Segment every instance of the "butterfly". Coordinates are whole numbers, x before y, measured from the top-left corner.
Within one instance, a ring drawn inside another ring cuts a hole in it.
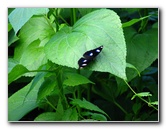
[[[103,49],[103,45],[99,47],[92,50],[87,51],[83,54],[83,58],[82,56],[78,61],[79,69],[84,67],[88,65],[102,50]]]

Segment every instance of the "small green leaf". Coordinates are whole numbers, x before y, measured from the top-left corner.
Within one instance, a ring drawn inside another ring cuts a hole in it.
[[[87,116],[93,119],[94,120],[103,121],[107,121],[107,119],[103,114],[88,112],[90,111],[88,111],[80,113],[84,116]]]
[[[138,93],[134,95],[133,96],[131,99],[132,101],[135,97],[139,96],[137,97],[146,97],[151,96],[153,95],[149,93],[151,92],[140,92],[142,93]]]
[[[140,73],[137,68],[133,65],[129,63],[126,63],[126,67],[131,68],[136,70],[139,76],[141,76]]]
[[[65,110],[64,115],[63,113],[62,121],[77,121],[78,119],[78,114],[76,108],[71,109],[70,107],[69,109]]]
[[[12,28],[12,26],[9,22],[8,25],[8,33]]]
[[[87,78],[79,74],[73,73],[67,73],[66,75],[68,79],[64,80],[63,84],[69,86],[76,86],[84,84],[89,84],[87,83],[95,84]]]
[[[56,86],[57,86],[57,82],[55,80],[55,76],[51,75],[53,76],[46,77],[48,78],[45,77],[45,80],[41,86],[38,93],[38,100],[40,100],[51,94],[51,92],[53,92],[54,91]]]
[[[155,102],[150,102],[151,105],[158,105],[158,101],[153,101]]]
[[[27,69],[27,68],[20,64],[18,64],[18,62],[13,59],[9,59],[8,62],[8,84],[9,84],[14,81],[20,77],[24,74],[30,71]]]
[[[91,118],[95,120],[103,121],[107,121],[107,119],[103,114],[95,113],[90,114],[92,115]]]
[[[9,58],[8,61],[8,75],[14,67],[18,64],[20,63],[12,58]]]
[[[61,119],[64,113],[64,109],[62,103],[62,99],[59,99],[56,112],[56,113],[60,114],[59,115]]]
[[[151,17],[149,16],[144,16],[146,17],[142,17],[137,19],[133,19],[129,21],[122,24],[123,29],[125,27],[131,26],[136,23],[146,18]]]
[[[30,92],[34,89],[37,84],[46,74],[47,73],[37,73],[33,80],[32,79],[32,83],[28,91],[25,95],[25,100],[26,98]]]
[[[54,112],[46,112],[44,113],[43,113],[38,116],[33,120],[36,121],[57,121],[58,119],[57,120],[58,114]]]
[[[20,39],[14,34],[14,30],[13,29],[9,32],[8,33],[8,46],[10,46],[10,45]]]
[[[107,116],[108,116],[106,113],[97,106],[88,101],[86,101],[83,97],[83,100],[77,99],[73,99],[71,102],[72,105],[78,105],[79,107],[93,111],[96,111],[101,113]]]
[[[62,115],[63,117],[64,111],[63,106],[60,99],[59,99],[56,112],[47,112],[43,113],[36,117],[34,121],[61,121],[62,119]]]

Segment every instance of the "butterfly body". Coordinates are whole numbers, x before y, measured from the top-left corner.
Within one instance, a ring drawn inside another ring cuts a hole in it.
[[[90,50],[84,53],[83,55],[84,56],[80,58],[78,62],[79,68],[82,68],[88,65],[102,50],[103,48],[103,46],[101,46],[92,50]]]

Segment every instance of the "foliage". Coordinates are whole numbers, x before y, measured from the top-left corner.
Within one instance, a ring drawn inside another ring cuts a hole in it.
[[[9,52],[8,59],[8,82],[9,86],[8,90],[9,94],[8,103],[8,120],[11,121],[98,121],[158,121],[158,31],[158,9],[104,9],[85,9],[43,8],[38,9],[32,8],[21,8],[9,9],[8,38],[8,48]],[[86,67],[82,69],[78,69],[78,61],[86,51],[93,49],[102,45],[104,46],[102,52]]]

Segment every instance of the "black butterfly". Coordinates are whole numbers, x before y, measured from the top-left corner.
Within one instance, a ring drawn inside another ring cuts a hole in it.
[[[95,49],[88,51],[84,53],[82,58],[80,58],[78,62],[79,68],[79,69],[84,67],[88,65],[102,50],[103,49],[103,45]]]

